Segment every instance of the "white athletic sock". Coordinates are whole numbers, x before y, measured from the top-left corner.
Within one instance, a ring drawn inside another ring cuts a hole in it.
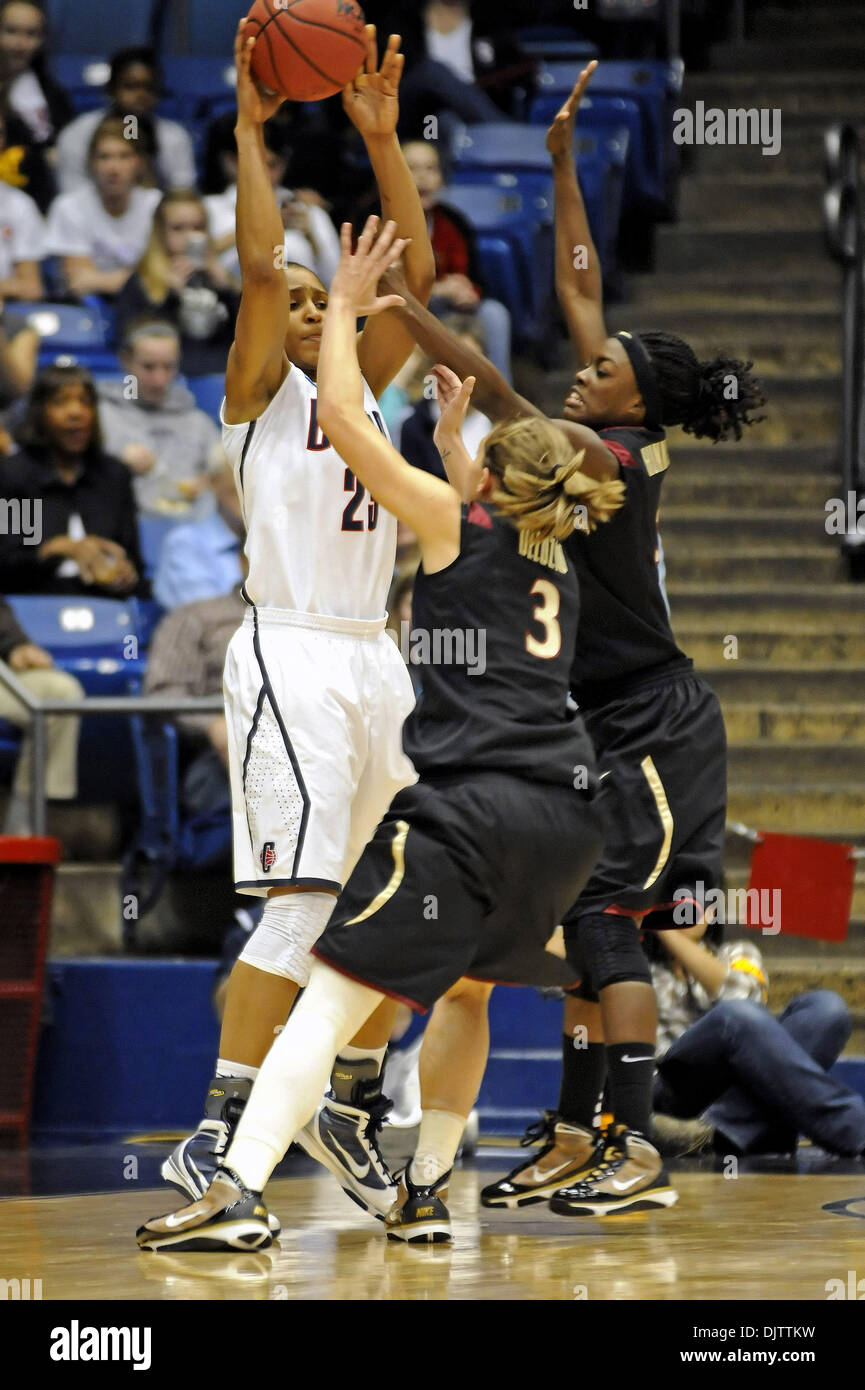
[[[424,1110],[422,1117],[416,1150],[408,1171],[411,1181],[420,1186],[429,1186],[453,1167],[466,1122],[465,1117],[451,1112],[439,1110]]]
[[[215,1074],[217,1078],[249,1079],[254,1081],[258,1074],[259,1068],[245,1064],[238,1063],[218,1057]]]
[[[341,1048],[338,1055],[340,1060],[349,1063],[373,1060],[377,1063],[379,1073],[382,1067],[387,1050],[387,1044],[380,1048],[360,1048],[347,1044]]]
[[[325,1089],[336,1056],[381,1002],[382,994],[341,975],[319,960],[313,962],[309,985],[265,1058],[224,1162],[252,1191],[262,1191],[274,1167],[280,1162],[296,1134],[312,1116]]]

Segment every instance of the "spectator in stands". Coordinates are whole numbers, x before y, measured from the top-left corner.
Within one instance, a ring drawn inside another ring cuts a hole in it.
[[[209,416],[197,407],[192,393],[177,381],[180,352],[179,334],[172,323],[152,317],[130,321],[124,333],[120,358],[125,375],[122,381],[106,380],[98,384],[100,421],[105,449],[126,463],[134,478],[134,491],[139,512],[150,515],[200,517],[213,510],[213,498],[208,486],[208,475],[215,453],[222,457],[217,426]]]
[[[224,373],[239,303],[239,290],[215,252],[214,240],[208,236],[208,217],[203,200],[196,192],[175,190],[164,195],[156,208],[145,253],[114,303],[118,333],[131,320],[145,313],[156,314],[176,325],[180,335],[180,367],[185,376]]]
[[[509,310],[498,301],[482,297],[480,268],[474,231],[462,214],[438,200],[443,181],[441,160],[436,144],[427,140],[416,140],[403,145],[403,151],[417,188],[425,212],[436,264],[436,280],[429,307],[438,316],[451,309],[475,312],[483,325],[490,359],[509,382],[511,378],[511,323]]]
[[[400,133],[403,138],[418,138],[429,135],[428,123],[431,113],[447,124],[455,118],[470,124],[519,117],[533,87],[535,64],[503,27],[473,18],[472,7],[464,0],[429,0],[416,6],[394,5],[389,27],[403,35],[403,50],[406,55],[406,72],[400,87]]]
[[[31,642],[27,634],[17,621],[11,606],[0,597],[0,659],[8,665],[33,697],[48,700],[75,700],[83,697],[83,690],[76,677],[55,668],[50,653]],[[45,790],[48,798],[54,800],[74,800],[77,792],[77,758],[79,721],[75,716],[48,716],[45,721],[46,743]],[[26,732],[20,746],[4,827],[4,834],[27,835],[31,833],[29,797],[30,785],[30,757],[29,736]],[[0,683],[0,718],[25,731],[29,727],[29,716],[26,710],[4,686]]]
[[[161,197],[158,189],[139,187],[145,164],[141,140],[127,138],[122,118],[111,116],[102,121],[91,136],[88,152],[89,179],[79,187],[56,197],[48,216],[47,254],[60,257],[70,292],[82,297],[90,294],[115,295],[122,289],[142,254],[148,239],[153,212]]]
[[[0,412],[4,412],[29,392],[35,379],[39,347],[39,334],[29,325],[23,316],[7,313],[0,299]],[[13,442],[5,430],[0,430],[0,454],[8,453]]]
[[[25,192],[34,202],[41,214],[46,212],[55,193],[55,181],[42,150],[32,142],[28,126],[15,113],[7,110],[0,98],[0,184]]]
[[[39,265],[45,254],[46,238],[45,222],[34,200],[19,187],[15,187],[5,181],[0,181],[0,296],[7,299],[40,300],[45,294]],[[2,116],[0,116],[0,141],[5,142]]]
[[[154,583],[154,595],[162,607],[168,610],[196,600],[220,597],[242,584],[243,526],[240,503],[231,465],[223,457],[214,467],[210,479],[216,505],[211,515],[200,521],[182,524],[170,530],[162,545]]]
[[[25,0],[5,0],[0,5],[0,86],[6,103],[24,122],[34,143],[41,148],[54,147],[59,132],[72,118],[74,113],[71,101],[61,86],[47,74],[44,60],[45,16],[41,5]]]
[[[723,927],[717,923],[645,933],[644,948],[650,957],[658,1008],[658,1072],[655,1085],[653,1126],[666,1152],[683,1153],[711,1149],[723,1154],[792,1153],[801,1134],[831,1153],[865,1157],[865,1100],[828,1074],[850,1035],[849,1009],[839,995],[829,990],[812,991],[793,999],[777,1020],[767,1009],[768,983],[760,952],[750,940],[722,945]]]
[[[81,114],[65,127],[57,143],[58,177],[61,191],[65,192],[84,183],[88,176],[87,157],[91,136],[105,116],[126,117],[131,116],[152,121],[155,140],[154,171],[156,182],[161,189],[193,188],[197,181],[193,146],[189,133],[177,122],[161,118],[154,112],[162,89],[159,69],[153,50],[146,47],[133,47],[116,52],[111,59],[109,77],[106,85],[107,107]]]
[[[95,385],[89,373],[78,365],[54,365],[43,370],[36,379],[17,438],[18,453],[0,460],[0,494],[20,523],[0,533],[0,591],[10,593],[82,594],[115,597],[134,593],[145,598],[148,594],[139,547],[136,509],[129,469],[102,449]]]
[[[305,189],[299,193],[282,186],[291,153],[284,144],[284,136],[278,123],[268,122],[263,128],[267,152],[267,165],[285,230],[284,247],[284,264],[298,263],[312,269],[325,285],[329,284],[340,258],[339,238],[333,223],[314,193]],[[211,233],[226,269],[239,283],[240,273],[235,241],[235,213],[237,193],[237,153],[233,127],[235,118],[232,114],[229,123],[213,124],[214,149],[227,185],[222,193],[209,195],[205,198]]]
[[[423,383],[423,389],[411,412],[403,422],[400,437],[400,451],[414,466],[443,479],[446,475],[439,451],[434,440],[434,433],[440,414],[435,387],[441,370],[427,357],[421,364],[418,374]],[[492,428],[492,421],[469,405],[462,431],[463,441],[472,458],[476,456],[482,441]],[[478,335],[476,323],[461,321],[455,316],[445,321],[445,325],[463,342],[477,351],[483,351],[483,339]]]
[[[157,627],[149,652],[144,693],[161,697],[184,699],[220,695],[228,643],[242,621],[246,605],[235,588],[218,597],[184,603],[165,616]],[[174,717],[181,739],[182,762],[181,805],[185,815],[204,814],[224,805],[228,817],[230,797],[228,777],[226,720],[224,714],[180,714]]]

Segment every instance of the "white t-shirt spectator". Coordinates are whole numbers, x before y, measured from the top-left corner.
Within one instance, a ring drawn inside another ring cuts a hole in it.
[[[196,186],[197,179],[192,141],[186,130],[177,122],[155,117],[154,126],[157,149],[155,163],[155,174],[161,186],[167,190],[178,188],[191,189]],[[88,179],[87,156],[92,135],[107,113],[103,108],[81,114],[63,129],[57,141],[57,174],[61,192],[66,192],[81,185]]]
[[[471,45],[472,31],[472,20],[467,18],[446,34],[438,32],[430,25],[426,25],[426,44],[429,57],[445,65],[466,82],[473,83],[475,79]]]
[[[23,261],[41,261],[46,255],[46,226],[44,220],[32,198],[25,192],[0,182],[0,281],[13,275],[16,264]]]
[[[310,242],[304,234],[294,229],[286,229],[284,239],[284,255],[286,263],[293,262],[309,266],[327,287],[338,266],[341,252],[338,234],[328,214],[323,208],[310,204],[308,208],[311,233],[315,236],[317,251],[315,255]],[[230,185],[222,194],[206,196],[204,200],[208,216],[210,236],[217,240],[235,229],[237,185]],[[229,273],[240,279],[240,268],[236,247],[232,246],[219,257]],[[294,196],[290,190],[280,187],[274,191],[278,204]]]
[[[40,143],[48,141],[55,132],[47,100],[37,77],[33,71],[29,69],[17,75],[9,89],[7,99],[8,106],[21,117],[31,131],[35,140]]]
[[[141,258],[149,236],[153,213],[162,196],[159,189],[133,188],[126,212],[117,218],[107,213],[94,186],[88,183],[56,198],[49,209],[47,228],[47,256],[89,256],[98,270],[109,271],[134,267]]]

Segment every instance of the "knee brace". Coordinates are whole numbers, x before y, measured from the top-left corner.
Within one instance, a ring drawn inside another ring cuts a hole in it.
[[[580,995],[585,998],[597,997],[600,991],[612,984],[636,982],[651,985],[651,972],[648,962],[640,944],[638,928],[631,918],[613,914],[598,913],[580,919],[576,925],[576,948],[583,974],[582,990],[586,985],[591,993]]]
[[[267,900],[259,923],[240,955],[239,960],[264,972],[289,979],[304,987],[308,984],[312,961],[310,951],[325,927],[337,900],[332,894],[305,892],[297,894],[280,894]]]

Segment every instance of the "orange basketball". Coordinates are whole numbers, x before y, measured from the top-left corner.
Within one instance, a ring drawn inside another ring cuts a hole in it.
[[[363,64],[366,52],[365,17],[359,5],[350,0],[256,0],[249,12],[246,33],[257,35],[251,63],[253,74],[263,86],[293,101],[317,101],[337,93],[354,77]]]

